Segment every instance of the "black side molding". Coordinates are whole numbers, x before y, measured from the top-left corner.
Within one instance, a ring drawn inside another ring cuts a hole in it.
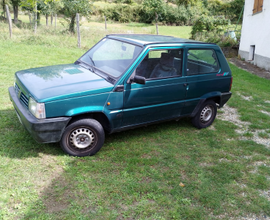
[[[219,96],[220,100],[218,104],[218,108],[219,108],[223,107],[230,98],[232,94],[231,92],[227,92],[225,93],[221,93],[220,98]],[[191,114],[190,117],[194,117],[197,113],[199,110],[201,106],[206,100],[207,99],[205,98],[202,99],[201,98],[199,102]],[[209,99],[213,98],[212,99],[214,100],[216,100],[214,99],[218,97],[208,97],[210,98],[206,98]]]
[[[232,94],[231,92],[226,92],[228,93],[222,93],[220,97],[220,99],[219,108],[223,107],[230,98]]]
[[[194,117],[197,113],[199,110],[201,106],[205,101],[207,99],[203,98],[205,99],[200,99],[199,103],[197,105],[191,114],[190,117]]]

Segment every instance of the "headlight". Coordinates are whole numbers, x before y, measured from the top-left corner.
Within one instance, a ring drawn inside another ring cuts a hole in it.
[[[46,118],[45,107],[44,103],[38,103],[33,99],[30,97],[28,105],[29,110],[36,118],[41,119]]]

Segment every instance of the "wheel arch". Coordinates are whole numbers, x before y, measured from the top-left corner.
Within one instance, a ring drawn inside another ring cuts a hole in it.
[[[216,104],[220,105],[221,98],[221,94],[219,94],[221,93],[210,96],[206,96],[202,97],[191,114],[190,117],[194,117],[197,113],[201,107],[202,104],[209,100],[213,100]]]
[[[87,118],[91,118],[94,119],[100,123],[105,131],[108,132],[112,131],[111,130],[111,125],[108,118],[107,117],[103,112],[87,112],[89,113],[85,113],[72,116],[72,118],[67,125],[67,126],[78,120]]]

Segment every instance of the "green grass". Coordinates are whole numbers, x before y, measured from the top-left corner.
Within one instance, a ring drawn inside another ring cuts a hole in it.
[[[57,144],[37,144],[19,123],[8,96],[8,87],[13,85],[13,76],[16,71],[33,67],[74,62],[89,47],[107,32],[97,26],[90,31],[85,30],[83,34],[83,49],[76,48],[76,38],[66,33],[48,28],[40,28],[36,37],[27,29],[16,29],[12,40],[7,37],[6,25],[0,23],[0,161],[0,190],[0,219],[225,219],[250,216],[270,215],[270,202],[261,193],[270,189],[270,148],[253,141],[254,132],[260,130],[260,136],[266,139],[269,132],[269,116],[259,112],[262,110],[270,112],[269,97],[269,80],[262,79],[231,65],[234,77],[233,95],[228,105],[237,109],[241,120],[248,122],[246,133],[242,135],[236,132],[238,126],[230,122],[217,119],[210,128],[199,130],[193,128],[189,119],[185,119],[118,133],[106,136],[105,144],[99,153],[92,157],[78,158],[66,156]],[[128,25],[115,24],[124,32],[128,31]],[[174,27],[162,27],[167,35]],[[252,96],[252,101],[245,101],[241,96]],[[140,25],[132,24],[136,28],[144,28]]]

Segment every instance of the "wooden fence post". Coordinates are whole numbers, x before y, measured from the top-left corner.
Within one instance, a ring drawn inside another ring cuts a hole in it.
[[[156,19],[156,34],[159,35],[158,28],[158,15],[155,11]]]
[[[7,17],[9,25],[9,29],[10,39],[12,36],[12,23],[10,14],[9,10],[8,5],[6,5],[6,9]]]
[[[79,15],[79,13],[76,13],[76,20],[77,30],[78,44],[79,49],[81,46],[81,42],[80,31],[79,18],[80,20]]]
[[[32,15],[30,11],[28,13],[29,19],[29,23],[31,26],[32,22],[32,18],[31,20]]]
[[[105,20],[105,30],[107,30],[107,25],[106,16],[104,16]]]
[[[55,29],[57,26],[57,13],[55,13]]]
[[[53,13],[51,13],[51,27],[53,24]]]
[[[34,34],[36,34],[37,28],[37,3],[35,4],[34,17]]]

